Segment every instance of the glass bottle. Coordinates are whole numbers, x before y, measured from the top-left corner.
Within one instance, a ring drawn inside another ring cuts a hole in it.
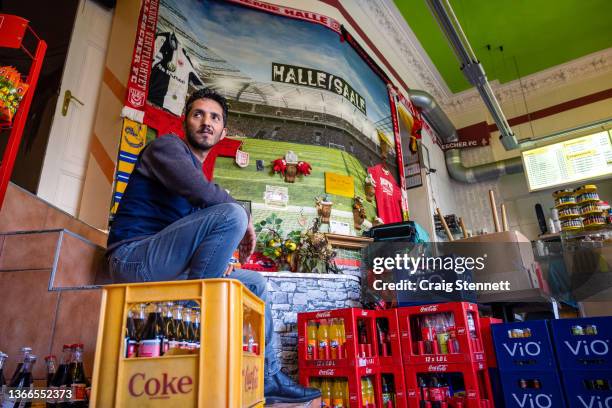
[[[25,360],[27,359],[27,356],[31,354],[32,350],[32,348],[28,347],[23,347],[21,350],[21,358],[9,382],[9,384],[13,383],[21,374]]]
[[[163,351],[163,325],[161,313],[161,308],[159,304],[157,304],[154,311],[150,312],[144,325],[140,336],[140,340],[138,350],[138,357],[158,357],[162,355]]]
[[[176,348],[182,349],[186,348],[186,342],[185,338],[186,334],[186,330],[185,325],[183,321],[183,305],[177,304],[174,309],[174,314],[173,319],[176,332]]]
[[[87,396],[89,385],[86,375],[82,358],[83,354],[83,344],[73,344],[71,360],[69,368],[70,376],[70,386],[72,390],[72,397],[70,407],[73,408],[86,408],[88,405],[88,398]]]
[[[37,358],[35,355],[28,353],[23,362],[18,376],[8,385],[12,388],[17,388],[26,389],[30,388],[33,383],[32,370]],[[12,401],[4,401],[2,408],[29,408],[33,404],[24,400],[14,400]]]

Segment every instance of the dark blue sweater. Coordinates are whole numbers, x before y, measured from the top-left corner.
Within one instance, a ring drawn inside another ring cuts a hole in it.
[[[107,246],[107,254],[123,243],[144,238],[160,231],[172,223],[199,209],[222,203],[236,202],[228,193],[217,185],[206,180],[202,172],[202,165],[189,149],[185,142],[175,135],[165,135],[151,142],[141,151],[122,198],[110,231]]]

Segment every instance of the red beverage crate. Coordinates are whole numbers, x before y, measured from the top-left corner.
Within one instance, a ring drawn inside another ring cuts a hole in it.
[[[298,314],[298,364],[300,368],[328,368],[377,367],[379,363],[376,335],[376,311],[353,308],[301,313]],[[345,339],[336,349],[335,356],[331,344],[321,348],[317,343],[314,352],[308,353],[309,339],[308,333],[309,329],[308,323],[313,322],[317,324],[331,321],[331,319],[342,319],[344,327]],[[361,337],[359,330],[361,326]]]
[[[374,311],[376,319],[376,338],[378,358],[381,366],[391,366],[401,364],[402,360],[401,353],[400,335],[399,324],[397,316],[397,309],[391,309],[389,310],[382,310]]]
[[[503,323],[503,320],[501,319],[489,317],[480,317],[480,326],[482,338],[482,342],[485,354],[486,361],[489,368],[497,368],[497,361],[493,341],[491,330],[491,324]]]
[[[477,304],[462,302],[447,303],[407,307],[397,309],[400,331],[402,354],[404,363],[418,364],[435,363],[454,363],[485,362],[485,356],[482,341]]]
[[[412,364],[404,365],[404,373],[406,380],[406,389],[409,408],[421,408],[426,405],[426,400],[433,406],[433,402],[438,402],[437,406],[447,406],[451,408],[494,408],[493,395],[488,374],[488,370],[484,362],[449,364]],[[441,404],[446,401],[446,405]]]
[[[320,381],[324,379],[328,379],[332,381],[346,381],[348,386],[348,392],[344,400],[344,406],[348,408],[374,408],[379,407],[378,403],[381,391],[380,386],[380,375],[374,367],[337,367],[325,368],[299,368],[299,374],[300,384],[307,386],[313,386],[317,388],[321,387]],[[376,405],[368,404],[362,389],[362,379],[370,377],[374,391],[372,401]],[[322,405],[325,401],[325,395],[322,395]]]

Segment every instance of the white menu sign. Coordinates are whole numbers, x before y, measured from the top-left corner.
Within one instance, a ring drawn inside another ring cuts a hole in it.
[[[522,157],[525,171],[530,191],[540,190],[581,181],[602,178],[612,174],[612,146],[609,131],[603,131],[598,133],[569,140],[529,150],[522,151]]]

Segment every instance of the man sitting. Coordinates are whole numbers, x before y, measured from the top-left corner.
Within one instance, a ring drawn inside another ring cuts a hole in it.
[[[190,95],[185,108],[185,141],[174,135],[164,135],[149,143],[140,154],[115,216],[109,236],[107,254],[111,276],[115,282],[139,282],[230,277],[240,281],[265,302],[266,343],[265,352],[264,391],[267,402],[307,402],[320,396],[320,391],[298,385],[281,372],[274,350],[273,322],[267,296],[266,281],[259,273],[227,267],[234,250],[238,247],[241,261],[245,261],[253,252],[256,240],[252,221],[246,211],[224,190],[204,177],[201,169],[210,149],[226,136],[227,106],[225,99],[212,90],[202,89]]]

